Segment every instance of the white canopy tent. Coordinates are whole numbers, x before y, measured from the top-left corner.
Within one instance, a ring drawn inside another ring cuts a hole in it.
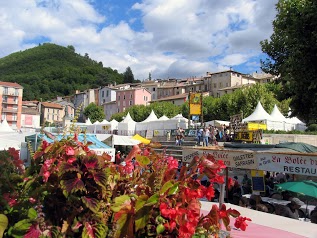
[[[92,125],[92,124],[89,118],[88,118],[85,123],[87,125]]]
[[[277,106],[278,105],[274,105],[274,107],[271,114],[270,114],[274,121],[279,122],[281,123],[277,124],[279,123],[275,123],[275,130],[283,130],[288,131],[293,130],[293,124],[287,121],[287,120],[284,116],[279,110]]]
[[[230,122],[230,121],[214,120],[206,122],[205,121],[205,125],[208,125],[206,126],[210,125],[218,127],[221,127],[223,125],[229,126]]]
[[[110,121],[111,127],[111,131],[116,130],[118,130],[118,126],[119,122],[114,119]]]
[[[142,131],[152,129],[151,122],[153,122],[154,120],[154,122],[158,120],[157,116],[156,115],[153,110],[152,110],[150,114],[145,120],[141,122],[137,122],[136,125],[136,126],[135,130],[138,131]]]
[[[14,132],[14,131],[9,125],[6,119],[4,119],[0,125],[0,132]]]
[[[118,134],[121,135],[129,135],[131,136],[135,134],[135,131],[136,123],[131,117],[129,111],[128,113],[122,122],[119,122],[118,127]]]
[[[296,117],[289,117],[285,119],[287,120],[287,122],[292,124],[293,126],[293,130],[296,130],[305,131],[306,129],[307,128],[305,123],[300,120]],[[290,107],[289,110],[288,116],[292,115],[291,114]]]
[[[95,133],[111,133],[111,123],[105,119],[103,121],[96,125],[95,129]]]
[[[253,113],[247,117],[242,120],[244,122],[261,122],[266,124],[268,130],[284,130],[284,122],[279,119],[275,118],[274,118],[269,114],[267,113],[259,101]]]

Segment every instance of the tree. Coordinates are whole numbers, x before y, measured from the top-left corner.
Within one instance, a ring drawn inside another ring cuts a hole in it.
[[[317,82],[316,78],[317,74],[317,18],[317,2],[314,0],[279,0],[277,7],[277,15],[273,23],[273,33],[269,40],[261,41],[262,51],[268,55],[268,58],[262,62],[262,67],[263,71],[280,77],[280,81],[283,86],[284,95],[285,99],[291,97],[292,116],[297,116],[309,123],[316,122],[317,114],[317,96],[316,92],[317,88]]]
[[[123,83],[133,83],[134,81],[134,76],[130,67],[127,67],[126,70],[123,75]]]
[[[90,103],[84,110],[84,113],[85,117],[90,119],[92,123],[96,122],[97,121],[103,121],[104,117],[104,112],[102,108],[103,107],[98,106],[94,103]]]

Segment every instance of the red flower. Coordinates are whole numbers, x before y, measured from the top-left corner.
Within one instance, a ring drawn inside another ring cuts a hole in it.
[[[42,143],[42,149],[43,151],[51,144],[47,142],[48,141],[43,140]]]
[[[215,196],[214,189],[212,185],[211,185],[206,189],[205,194],[205,196],[209,201]]]
[[[68,146],[67,146],[65,150],[66,155],[73,156],[75,153],[74,149],[72,147]]]
[[[238,216],[240,217],[237,217],[235,221],[234,226],[239,229],[239,228],[243,231],[245,231],[247,226],[248,226],[246,222],[247,221],[251,221],[251,219],[249,218]]]
[[[167,160],[168,164],[168,168],[169,170],[178,169],[178,160],[173,158],[174,157],[168,157]]]
[[[17,203],[17,202],[16,198],[9,194],[10,193],[6,193],[2,195],[4,196],[3,197],[6,202],[7,202],[10,207],[12,207],[16,205]]]
[[[195,232],[196,223],[188,222],[187,221],[184,225],[180,226],[179,231],[179,236],[177,237],[187,238],[191,238],[192,236]]]

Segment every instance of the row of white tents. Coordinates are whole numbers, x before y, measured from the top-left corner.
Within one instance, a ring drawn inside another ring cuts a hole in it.
[[[305,123],[301,121],[296,117],[286,117],[281,113],[276,105],[274,107],[271,113],[272,114],[268,114],[263,107],[259,101],[253,113],[247,117],[242,120],[244,122],[256,122],[260,123],[261,122],[267,125],[267,129],[270,130],[280,130],[289,131],[296,130],[303,131],[307,128]],[[289,115],[291,114],[290,112]]]
[[[118,135],[126,135],[131,136],[137,133],[143,136],[146,136],[145,133],[150,131],[156,135],[164,135],[166,130],[171,130],[175,129],[179,127],[184,129],[188,129],[188,119],[179,114],[172,118],[165,117],[165,115],[159,118],[156,115],[153,110],[150,114],[145,120],[141,122],[137,122],[132,119],[129,113],[126,116],[120,123],[115,120],[110,121],[104,120],[101,122],[96,122],[92,124],[90,120],[88,119],[85,124],[87,127],[87,133],[104,134],[111,134],[116,130]],[[247,117],[243,119],[243,122],[253,122],[262,123],[266,124],[268,130],[282,130],[286,131],[297,130],[304,131],[306,127],[305,123],[301,122],[297,117],[287,118],[281,113],[276,105],[275,105],[271,114],[268,114],[263,107],[259,101],[253,113]],[[224,121],[221,121],[221,124],[228,124],[229,122],[225,123]]]
[[[126,116],[120,123],[115,120],[109,122],[106,120],[99,122],[98,121],[92,124],[89,119],[86,121],[87,131],[89,133],[103,133],[107,134],[108,133],[112,133],[113,131],[117,131],[119,135],[130,135],[128,136],[134,135],[137,133],[143,135],[146,131],[150,131],[158,133],[157,135],[161,134],[164,135],[165,130],[172,130],[178,127],[185,129],[189,128],[188,127],[188,119],[179,114],[172,118],[168,118],[167,116],[163,115],[162,117],[158,118],[153,110],[148,117],[142,122],[137,122],[133,120],[129,113]]]

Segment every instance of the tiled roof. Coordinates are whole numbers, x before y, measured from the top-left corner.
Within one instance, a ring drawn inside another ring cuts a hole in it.
[[[0,86],[10,87],[15,88],[19,88],[23,89],[24,88],[20,85],[16,83],[8,82],[6,82],[0,81]]]
[[[42,106],[47,108],[51,108],[62,109],[64,108],[60,105],[56,103],[44,102],[42,102]]]
[[[151,102],[160,101],[166,101],[170,100],[183,99],[188,97],[188,93],[184,93],[184,94],[175,95],[171,96],[158,99],[154,101]]]
[[[38,115],[40,114],[36,108],[26,108],[22,107],[22,114]]]

